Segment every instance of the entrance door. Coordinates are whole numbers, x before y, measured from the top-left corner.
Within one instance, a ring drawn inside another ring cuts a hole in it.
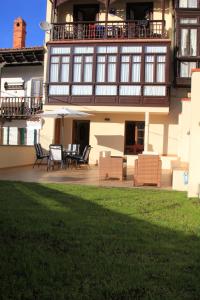
[[[99,5],[85,4],[87,5],[74,5],[74,20],[75,22],[82,21],[89,21],[93,22],[96,21],[96,16],[99,11]]]
[[[150,20],[152,19],[153,9],[153,3],[151,2],[147,3],[128,3],[127,6],[127,20]]]
[[[86,121],[74,120],[73,123],[73,136],[72,141],[73,139],[73,144],[80,144],[80,153],[81,155],[86,145],[89,145],[89,141],[90,127],[90,121]]]

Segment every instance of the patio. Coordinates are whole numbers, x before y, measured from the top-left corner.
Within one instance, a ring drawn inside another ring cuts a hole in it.
[[[123,181],[115,179],[103,180],[99,180],[99,170],[98,166],[91,165],[89,168],[85,166],[78,168],[58,169],[57,167],[52,171],[47,172],[46,165],[43,165],[39,167],[36,166],[33,170],[32,166],[20,167],[0,169],[0,180],[19,181],[27,182],[48,183],[59,183],[76,184],[109,187],[126,187],[130,188],[133,187],[133,178],[134,170],[131,166],[127,168],[127,178]],[[169,171],[162,170],[161,185],[161,189],[171,189],[171,176]],[[149,187],[152,188],[152,186]]]

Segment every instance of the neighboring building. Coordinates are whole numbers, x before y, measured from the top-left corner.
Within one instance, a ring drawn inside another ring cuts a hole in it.
[[[65,125],[68,133],[65,137],[65,143],[79,143],[83,146],[89,142],[93,147],[90,158],[90,163],[97,163],[100,151],[109,151],[114,155],[127,155],[129,165],[133,165],[136,155],[144,150],[156,152],[162,156],[163,168],[171,171],[173,166],[187,165],[188,160],[189,142],[190,90],[190,79],[191,69],[198,65],[199,53],[199,46],[197,42],[200,21],[199,16],[200,9],[198,0],[159,0],[145,2],[117,0],[95,0],[87,1],[47,0],[47,21],[52,24],[52,30],[46,34],[47,49],[45,75],[46,73],[46,109],[53,109],[57,106],[69,106],[93,114],[89,120],[66,120]],[[52,130],[49,134],[49,141],[59,141],[60,136],[59,123],[51,121]],[[49,119],[47,123],[49,129],[50,123]]]
[[[38,112],[42,110],[43,102],[42,103],[43,89],[43,75],[44,47],[26,47],[26,23],[22,18],[18,18],[14,21],[13,38],[13,48],[9,49],[0,49],[0,126],[0,145],[32,145],[38,141],[41,126],[41,122],[36,120],[29,120]]]

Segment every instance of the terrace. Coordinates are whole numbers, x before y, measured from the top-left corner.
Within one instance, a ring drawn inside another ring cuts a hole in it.
[[[43,106],[42,97],[0,97],[0,118],[8,119],[23,118],[28,118],[36,114],[41,112]]]

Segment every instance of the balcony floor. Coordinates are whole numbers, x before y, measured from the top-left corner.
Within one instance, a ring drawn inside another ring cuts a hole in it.
[[[0,180],[17,181],[29,182],[48,183],[61,183],[72,184],[87,185],[109,187],[122,187],[133,188],[133,175],[134,171],[133,168],[128,168],[127,173],[127,179],[122,181],[116,179],[114,180],[99,180],[99,171],[97,166],[91,166],[90,168],[82,167],[78,169],[73,168],[63,170],[56,168],[52,171],[47,171],[45,165],[38,167],[36,166],[33,170],[32,166],[22,167],[9,168],[0,170]],[[161,189],[171,189],[171,175],[168,170],[163,170],[162,172]],[[154,186],[145,186],[145,188],[158,188]]]

